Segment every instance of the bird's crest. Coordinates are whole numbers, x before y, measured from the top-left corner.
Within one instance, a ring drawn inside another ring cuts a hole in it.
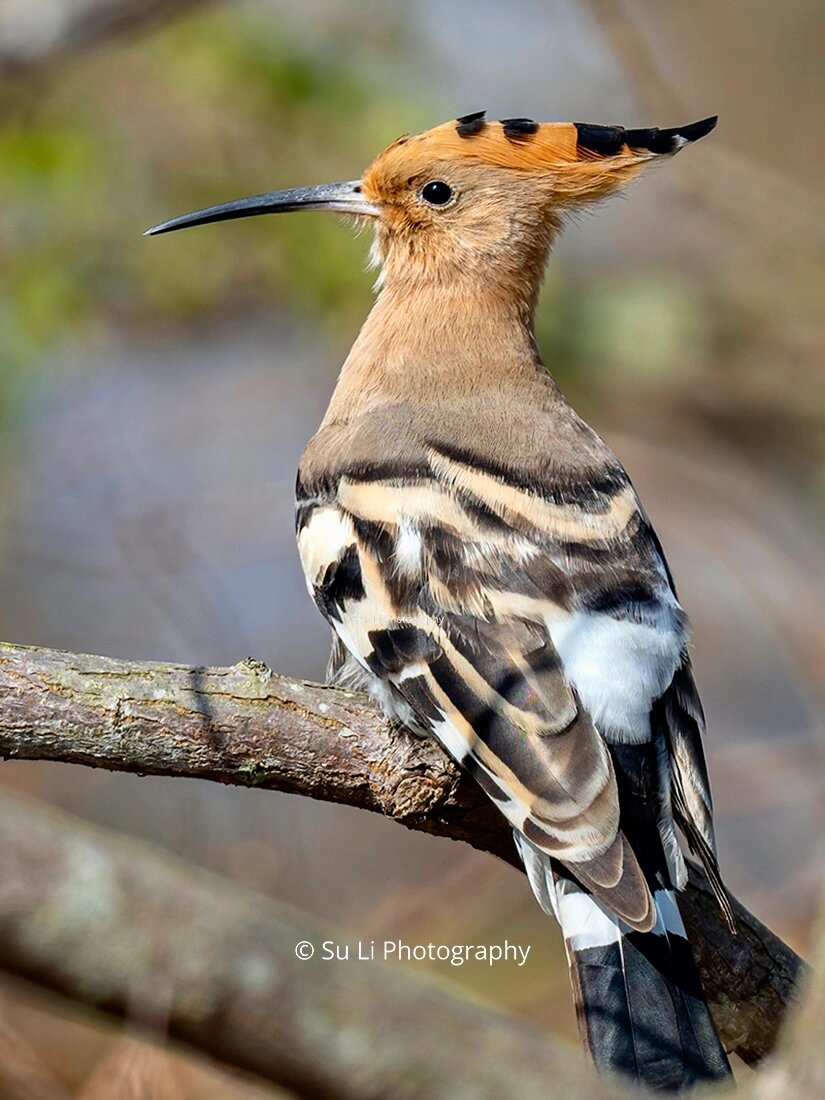
[[[374,160],[364,176],[365,190],[378,189],[381,180],[411,176],[427,171],[437,162],[467,163],[511,170],[524,175],[547,174],[553,177],[555,198],[584,199],[597,198],[634,176],[642,166],[659,156],[673,154],[686,144],[705,136],[717,125],[715,116],[685,126],[666,129],[627,129],[617,126],[553,122],[539,123],[527,118],[486,120],[486,112],[480,111],[463,116],[417,135],[405,135],[397,139]]]

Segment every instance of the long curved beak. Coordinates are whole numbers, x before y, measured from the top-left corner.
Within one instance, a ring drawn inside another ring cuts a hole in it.
[[[361,190],[361,180],[351,181],[282,190],[244,198],[206,208],[165,221],[147,230],[144,235],[158,235],[176,230],[220,221],[267,214],[304,210],[325,210],[348,214],[375,217],[379,216],[379,208],[364,197]]]

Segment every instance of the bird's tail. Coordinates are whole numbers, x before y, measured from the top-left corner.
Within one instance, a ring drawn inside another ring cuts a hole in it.
[[[649,934],[630,930],[543,854],[517,834],[517,843],[533,888],[542,907],[556,916],[562,926],[582,1042],[600,1071],[627,1075],[655,1089],[674,1092],[696,1084],[729,1079],[731,1071],[708,1008],[673,890],[658,889],[654,894],[658,922]]]

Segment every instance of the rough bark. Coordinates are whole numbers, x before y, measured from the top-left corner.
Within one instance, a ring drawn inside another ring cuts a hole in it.
[[[182,1041],[225,1062],[319,1100],[495,1100],[507,1096],[538,1100],[587,1095],[594,1100],[618,1100],[629,1095],[618,1085],[598,1078],[573,1047],[547,1041],[525,1024],[454,996],[398,965],[320,959],[318,949],[326,938],[342,943],[342,933],[128,839],[112,835],[17,799],[5,798],[0,808],[0,966],[59,992]],[[303,940],[317,947],[313,960],[297,960],[294,947]]]
[[[0,753],[6,758],[59,761],[146,774],[192,777],[290,792],[371,810],[413,828],[469,843],[517,865],[508,827],[471,782],[460,774],[437,745],[386,724],[362,696],[281,677],[253,659],[222,669],[131,662],[0,644]],[[797,956],[740,904],[736,905],[741,934],[733,937],[723,924],[700,872],[693,872],[685,900],[685,917],[692,931],[703,980],[725,1044],[752,1065],[772,1049],[802,964]]]

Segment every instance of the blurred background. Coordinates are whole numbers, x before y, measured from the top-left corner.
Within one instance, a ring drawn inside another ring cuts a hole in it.
[[[821,876],[823,823],[825,416],[825,204],[822,193],[825,12],[818,0],[695,0],[690,5],[642,0],[415,1],[0,0],[0,638],[127,658],[228,665],[250,654],[288,675],[322,678],[329,636],[305,591],[293,540],[292,489],[300,451],[321,417],[339,366],[372,300],[364,239],[330,216],[251,220],[148,241],[144,227],[198,206],[278,187],[352,178],[393,138],[484,107],[491,115],[665,126],[719,113],[714,136],[638,182],[626,196],[569,227],[552,260],[537,322],[542,355],[570,398],[623,458],[659,531],[694,626],[695,666],[705,705],[723,868],[733,892],[790,943],[804,952]],[[271,793],[38,764],[3,763],[0,784],[158,845],[364,938],[532,944],[525,968],[433,965],[442,980],[571,1040],[576,1031],[560,942],[516,872],[470,849],[411,833],[368,814]],[[106,1073],[142,1057],[163,1085],[157,1095],[255,1097],[273,1092],[129,1037],[130,1033],[0,977],[0,1009],[39,1063],[74,1096],[105,1096]]]

